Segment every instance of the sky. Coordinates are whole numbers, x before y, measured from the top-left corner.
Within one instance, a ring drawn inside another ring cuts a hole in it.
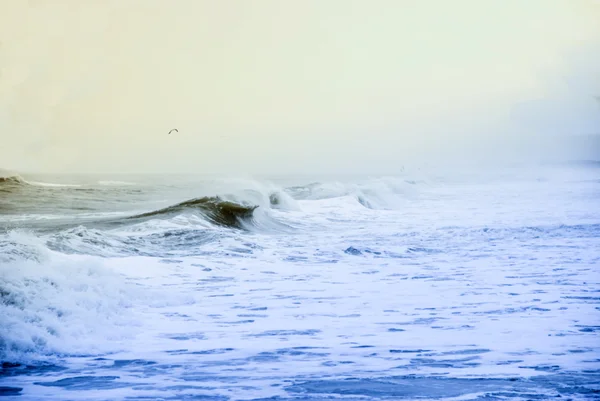
[[[150,173],[161,172],[224,173],[395,172],[401,165],[436,160],[487,160],[531,153],[541,142],[545,153],[562,149],[557,138],[571,135],[600,134],[600,104],[593,98],[600,95],[600,0],[305,0],[301,1],[245,0],[120,0],[27,0],[0,1],[0,168],[31,172],[65,172]],[[173,127],[180,131],[167,135]]]

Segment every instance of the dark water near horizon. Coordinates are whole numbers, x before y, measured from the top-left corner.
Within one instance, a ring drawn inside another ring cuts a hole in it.
[[[0,175],[0,193],[0,397],[18,400],[322,400],[326,399],[381,400],[443,399],[462,400],[600,399],[600,170],[596,163],[573,164],[492,170],[405,171],[395,176],[230,178],[187,175]]]

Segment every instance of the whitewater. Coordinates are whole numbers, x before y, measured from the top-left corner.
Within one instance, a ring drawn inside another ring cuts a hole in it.
[[[228,178],[187,175],[0,175],[0,398],[19,400],[402,400],[425,399],[463,400],[600,399],[600,163],[589,162],[492,169],[417,169],[393,176]]]

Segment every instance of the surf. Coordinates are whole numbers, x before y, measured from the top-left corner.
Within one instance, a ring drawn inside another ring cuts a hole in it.
[[[128,217],[125,221],[137,221],[155,218],[168,218],[188,212],[198,212],[210,222],[219,226],[233,228],[243,228],[241,221],[251,219],[255,210],[259,205],[246,205],[225,200],[217,196],[212,197],[203,197],[189,200],[161,209]]]

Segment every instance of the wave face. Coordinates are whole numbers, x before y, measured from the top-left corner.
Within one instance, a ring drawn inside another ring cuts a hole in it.
[[[224,200],[218,197],[204,197],[190,200],[152,212],[144,213],[130,217],[128,219],[165,218],[191,211],[198,211],[211,222],[224,227],[237,228],[242,228],[242,220],[248,220],[252,218],[254,210],[259,206],[248,206]]]
[[[12,176],[0,176],[0,192],[7,193],[13,192],[17,188],[21,187],[28,184],[18,175],[14,175]]]
[[[12,176],[10,177],[0,177],[0,185],[18,185],[25,184],[21,177],[17,176]]]
[[[358,399],[362,400],[423,399],[450,400],[591,399],[599,393],[598,254],[600,247],[600,184],[597,167],[564,165],[531,170],[475,171],[447,174],[409,174],[393,177],[319,177],[277,179],[271,182],[182,176],[38,176],[3,174],[0,198],[0,395],[27,400],[143,399],[276,400]]]

